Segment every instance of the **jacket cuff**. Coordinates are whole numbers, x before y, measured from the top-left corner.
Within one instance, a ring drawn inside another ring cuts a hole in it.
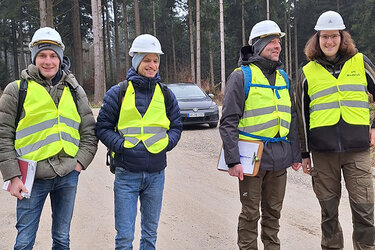
[[[76,156],[77,162],[78,162],[82,165],[83,169],[83,170],[87,170],[86,169],[89,165],[91,163],[92,159],[90,159],[91,157],[86,156],[88,155],[84,155],[84,153],[80,151],[79,150]]]
[[[7,166],[6,168],[2,168],[1,175],[2,173],[3,180],[4,182],[11,179],[15,177],[17,177],[21,176],[21,173],[19,168],[18,161],[17,160],[13,161],[7,161],[3,163],[8,165]],[[0,167],[4,167],[2,166],[0,166]]]
[[[302,152],[301,155],[303,159],[306,158],[310,158],[310,153],[308,152]]]
[[[228,164],[228,168],[231,168],[238,164],[240,164],[240,162],[235,162],[237,163],[232,163]]]

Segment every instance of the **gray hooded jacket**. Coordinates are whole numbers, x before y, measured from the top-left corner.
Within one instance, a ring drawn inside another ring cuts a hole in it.
[[[240,157],[238,149],[238,125],[244,111],[245,100],[244,87],[244,78],[242,70],[238,70],[231,73],[227,80],[223,106],[222,115],[220,122],[220,133],[223,143],[225,154],[225,160],[229,167],[232,167],[240,162]],[[290,142],[268,142],[264,147],[260,168],[261,170],[270,171],[276,171],[287,168],[296,162],[301,162],[301,156],[300,152],[297,128],[297,117],[295,105],[294,96],[291,89],[289,91],[292,105],[290,131],[287,137]],[[251,46],[246,46],[241,49],[238,66],[252,64],[258,66],[266,77],[271,85],[275,85],[276,70],[282,67],[281,62],[275,62],[253,54],[253,50]]]

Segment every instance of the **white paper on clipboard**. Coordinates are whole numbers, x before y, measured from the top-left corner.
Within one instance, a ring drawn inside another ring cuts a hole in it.
[[[259,144],[247,141],[242,141],[241,139],[238,143],[239,150],[240,156],[240,161],[243,168],[243,172],[244,174],[248,174],[250,175],[254,173],[254,168],[256,161],[257,153],[259,148]],[[224,156],[224,149],[222,148],[219,161],[218,164],[218,169],[227,171],[228,167],[225,161]]]

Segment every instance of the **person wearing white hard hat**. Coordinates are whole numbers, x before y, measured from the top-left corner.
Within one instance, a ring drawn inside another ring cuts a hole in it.
[[[141,235],[139,249],[155,249],[155,244],[157,237],[157,229],[161,211],[165,177],[164,170],[167,165],[166,158],[166,153],[175,147],[181,136],[182,126],[177,100],[173,93],[162,82],[159,74],[160,56],[163,54],[159,40],[153,36],[146,33],[135,38],[128,54],[132,57],[132,65],[126,76],[126,80],[110,88],[104,97],[102,106],[97,119],[96,130],[97,136],[109,150],[108,161],[111,170],[115,175],[114,187],[115,225],[116,230],[115,249],[133,249],[135,220],[137,212],[137,201],[140,200],[141,225]]]
[[[0,141],[2,148],[0,155],[0,168],[4,181],[10,180],[10,195],[17,197],[17,222],[16,227],[18,232],[14,249],[32,249],[34,244],[41,214],[46,198],[50,195],[52,215],[52,249],[69,249],[70,242],[69,235],[79,175],[82,170],[87,168],[96,153],[98,140],[95,135],[95,121],[85,93],[83,89],[69,70],[70,64],[68,57],[63,55],[64,45],[58,32],[51,28],[45,27],[39,29],[35,32],[29,45],[32,62],[21,74],[21,79],[8,84],[0,100],[0,127],[1,132]],[[23,162],[29,161],[36,163],[36,170],[34,182],[30,191],[24,185],[24,177],[20,169],[18,158]]]
[[[350,247],[344,247],[343,234],[339,221],[338,211],[341,195],[341,179],[343,174],[352,212],[353,230],[353,249],[375,249],[374,204],[374,191],[369,148],[375,145],[375,124],[370,122],[369,101],[368,92],[375,96],[375,66],[366,56],[357,51],[355,44],[345,26],[341,15],[334,11],[327,11],[320,15],[315,26],[316,33],[308,40],[304,51],[309,62],[305,65],[296,89],[296,101],[299,118],[299,126],[304,172],[311,175],[314,191],[321,207],[322,249],[342,249]]]
[[[261,217],[261,239],[264,245],[264,249],[280,249],[280,241],[278,237],[280,216],[285,192],[287,177],[287,168],[291,166],[297,170],[301,163],[301,159],[298,141],[297,124],[297,118],[290,81],[279,58],[281,50],[281,38],[285,35],[274,21],[266,20],[255,24],[251,31],[249,39],[249,45],[241,48],[238,64],[239,67],[232,72],[227,81],[219,130],[223,144],[225,161],[229,168],[228,174],[239,178],[239,193],[242,207],[238,223],[238,249],[257,249],[258,227],[258,222]],[[238,146],[238,140],[254,140],[264,142],[264,147],[259,170],[257,176],[248,176],[244,175],[242,166],[243,158],[240,154]],[[261,206],[261,215],[259,211]]]

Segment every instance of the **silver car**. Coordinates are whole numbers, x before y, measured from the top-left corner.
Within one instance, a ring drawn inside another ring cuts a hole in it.
[[[219,118],[219,112],[217,104],[212,100],[213,96],[212,94],[207,95],[200,87],[193,83],[175,83],[171,84],[166,84],[172,91],[175,95],[177,99],[181,114],[181,117],[183,125],[200,124],[208,124],[212,128],[217,127]]]

